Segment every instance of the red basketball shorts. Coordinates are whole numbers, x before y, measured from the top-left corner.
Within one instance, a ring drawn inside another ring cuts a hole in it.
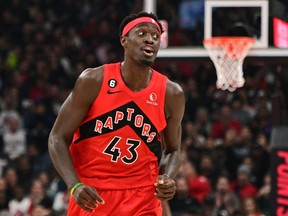
[[[81,208],[77,205],[72,197],[70,198],[68,212],[68,216],[130,216],[162,216],[162,210],[161,201],[157,199],[154,195],[155,190],[155,186],[150,186],[148,187],[144,187],[126,190],[96,190],[99,194],[105,201],[104,205],[100,204],[95,208],[93,213],[87,212]]]

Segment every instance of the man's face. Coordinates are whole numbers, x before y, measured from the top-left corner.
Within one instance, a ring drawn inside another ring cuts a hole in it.
[[[160,45],[160,33],[158,29],[152,24],[148,23],[142,23],[133,28],[128,34],[122,43],[124,47],[125,51],[125,55],[126,57],[131,58],[142,64],[146,65],[147,66],[151,66],[155,59],[159,49]]]
[[[228,192],[229,188],[229,180],[226,178],[222,177],[218,180],[217,185],[217,191],[221,193],[222,194],[226,194],[224,193]]]
[[[237,175],[237,181],[239,185],[245,185],[249,183],[249,175],[247,173],[243,172],[239,172]]]

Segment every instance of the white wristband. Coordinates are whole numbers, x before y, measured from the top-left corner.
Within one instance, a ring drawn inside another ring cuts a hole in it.
[[[169,178],[171,177],[167,174],[161,174],[164,176],[168,178]]]

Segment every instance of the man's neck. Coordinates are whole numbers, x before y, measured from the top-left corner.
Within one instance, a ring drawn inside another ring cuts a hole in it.
[[[148,85],[151,79],[152,75],[152,70],[150,67],[142,65],[129,64],[125,62],[122,62],[121,65],[120,70],[122,78],[127,87],[136,92],[145,89]]]

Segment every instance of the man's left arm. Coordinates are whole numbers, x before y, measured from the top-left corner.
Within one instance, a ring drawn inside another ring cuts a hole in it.
[[[168,80],[167,85],[165,101],[165,110],[167,125],[163,132],[163,144],[164,149],[161,161],[160,162],[158,181],[156,183],[156,191],[155,195],[161,200],[163,201],[172,199],[175,193],[176,188],[174,179],[176,176],[180,167],[181,140],[182,129],[181,125],[185,109],[185,97],[182,88],[177,84]]]

